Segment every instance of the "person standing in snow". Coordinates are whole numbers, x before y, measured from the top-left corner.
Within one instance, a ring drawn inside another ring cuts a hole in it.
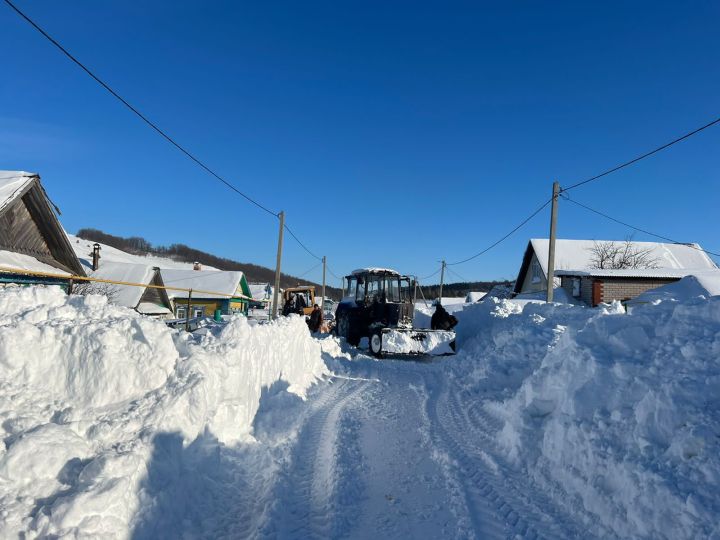
[[[323,321],[322,312],[319,307],[318,304],[314,304],[312,312],[307,323],[309,328],[312,333],[318,332]]]
[[[436,309],[431,319],[431,329],[436,330],[450,330],[456,326],[458,322],[457,318],[447,312],[438,300],[436,304]]]

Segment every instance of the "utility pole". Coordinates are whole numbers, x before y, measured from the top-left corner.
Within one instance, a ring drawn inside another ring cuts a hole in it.
[[[556,232],[558,204],[558,199],[560,191],[560,187],[559,182],[555,181],[553,184],[550,229],[548,263],[547,288],[547,303],[553,302],[553,296],[555,261],[555,252]]]
[[[186,311],[186,316],[185,331],[189,333],[190,321],[191,306],[192,298],[192,288],[190,288],[188,293],[188,297]]]
[[[326,291],[326,256],[323,256],[322,261],[323,265],[322,284],[322,294],[321,307],[321,311],[324,315],[324,302]]]
[[[444,280],[444,276],[446,264],[445,259],[440,262],[442,263],[441,268],[440,290],[439,299],[439,303],[443,302],[442,301],[443,288]]]
[[[272,319],[277,319],[279,297],[281,270],[282,249],[283,243],[284,221],[285,218],[284,211],[278,213],[279,223],[279,233],[276,265],[275,280],[275,284],[273,296]]]

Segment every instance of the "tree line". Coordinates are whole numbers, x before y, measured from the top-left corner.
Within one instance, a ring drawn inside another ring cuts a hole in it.
[[[489,292],[495,285],[511,286],[514,282],[506,280],[502,281],[487,281],[465,282],[448,283],[443,285],[443,297],[465,297],[470,292]],[[424,285],[418,288],[422,289],[422,293],[427,300],[438,298],[440,295],[440,286],[439,285]]]

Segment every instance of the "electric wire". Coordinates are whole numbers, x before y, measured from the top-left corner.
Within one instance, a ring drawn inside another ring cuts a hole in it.
[[[226,186],[259,208],[271,215],[279,218],[279,213],[273,211],[240,190],[212,169],[174,139],[155,123],[149,119],[80,61],[36,23],[9,0],[5,0],[5,3],[34,28],[47,39],[67,57],[90,76],[94,80],[155,131],[195,163]],[[311,252],[307,247],[286,224],[285,228],[295,241],[314,258],[321,260],[318,256]]]
[[[311,251],[309,249],[294,233],[286,223],[284,228],[299,245],[310,255],[317,260],[322,261],[322,257],[317,256]]]
[[[634,230],[674,244],[683,244],[702,252],[712,255],[720,257],[720,253],[716,253],[702,248],[696,245],[678,241],[665,236],[654,233],[645,229],[643,229],[617,219],[577,201],[564,194],[560,194],[564,199],[593,213],[619,224]]]
[[[305,272],[295,277],[299,278],[302,278],[317,269],[322,263],[317,263],[311,268]]]
[[[328,265],[326,263],[326,268],[328,272],[332,276],[336,279],[341,280],[342,278],[336,275]]]
[[[478,257],[489,251],[504,241],[521,228],[545,208],[552,202],[552,198],[550,198],[514,228],[494,243],[478,253],[463,260],[451,263],[446,263],[446,266],[453,266],[465,263]]]
[[[452,269],[448,268],[447,269],[450,273],[454,275],[463,282],[468,282],[468,280]]]
[[[58,42],[9,0],[4,0],[6,4],[38,31],[73,62],[89,75],[93,79],[143,121],[165,139],[204,170],[221,182],[226,186],[262,210],[278,218],[278,213],[272,211],[257,201],[240,190],[216,172],[176,141],[162,129],[143,114],[82,63]]]
[[[601,178],[624,168],[653,155],[678,143],[698,133],[719,123],[720,123],[720,117],[719,117],[704,125],[673,140],[648,152],[628,161],[599,174],[574,184],[566,188],[562,188],[562,191],[568,191]]]
[[[434,272],[426,276],[417,278],[418,281],[422,281],[426,279],[428,279],[434,276],[440,272],[440,269],[439,269]]]

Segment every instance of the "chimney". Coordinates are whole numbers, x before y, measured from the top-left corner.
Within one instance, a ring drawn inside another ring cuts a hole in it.
[[[193,264],[193,270],[197,271],[201,271],[202,269],[201,263],[197,261],[196,260]]]
[[[101,247],[99,243],[95,243],[93,246],[92,259],[92,270],[95,271],[99,268],[100,252]]]

